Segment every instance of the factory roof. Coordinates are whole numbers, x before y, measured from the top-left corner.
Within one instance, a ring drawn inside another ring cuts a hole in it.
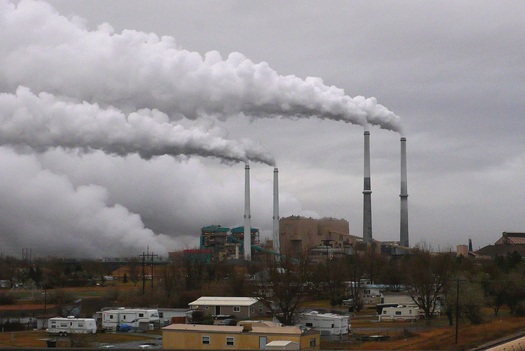
[[[232,233],[244,233],[244,226],[241,226],[233,228],[231,230]],[[251,227],[251,233],[254,233],[259,231],[259,229]]]
[[[220,226],[221,225],[209,225],[211,226],[206,226],[201,228],[201,231],[204,232],[228,232],[229,230],[229,228]]]
[[[525,245],[525,233],[509,232],[503,232],[502,237],[494,244],[499,245]]]

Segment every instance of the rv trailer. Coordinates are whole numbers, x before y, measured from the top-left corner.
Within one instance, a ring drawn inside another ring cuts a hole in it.
[[[73,316],[68,316],[67,318],[59,317],[50,318],[48,321],[48,328],[45,330],[50,334],[57,334],[61,336],[64,336],[68,334],[88,334],[90,333],[95,334],[97,331],[97,327],[95,319],[91,318],[76,318]]]

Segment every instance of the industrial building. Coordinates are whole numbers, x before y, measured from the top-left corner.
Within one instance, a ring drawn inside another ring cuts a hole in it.
[[[355,236],[349,234],[349,222],[343,219],[329,218],[316,219],[299,216],[291,216],[289,217],[281,218],[279,222],[280,232],[280,246],[282,254],[289,254],[293,256],[305,254],[314,248],[317,248],[318,253],[322,255],[328,252],[332,254],[351,254],[355,251],[351,248],[363,242],[362,238]]]
[[[184,250],[184,255],[185,259],[208,263],[226,260],[239,259],[244,256],[244,227],[241,226],[233,228],[223,227],[220,225],[209,225],[201,228],[200,243],[199,249]],[[252,255],[265,250],[264,248],[260,247],[260,242],[259,229],[255,228],[251,228],[251,243]]]

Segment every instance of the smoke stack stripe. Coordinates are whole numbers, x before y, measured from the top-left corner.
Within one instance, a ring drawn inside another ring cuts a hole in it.
[[[274,177],[273,192],[274,196],[273,201],[274,199],[273,206],[273,249],[276,253],[280,254],[280,248],[279,225],[279,201],[278,178],[278,168],[274,168]]]
[[[367,243],[372,242],[372,221],[371,198],[371,193],[370,162],[370,132],[367,130],[365,130],[364,135],[364,183],[363,198],[364,202],[363,209],[363,240]]]
[[[406,148],[406,138],[402,136],[401,141],[401,178],[400,201],[400,245],[402,246],[409,247],[408,218],[408,204],[407,181],[407,171]]]
[[[244,225],[244,258],[247,262],[251,260],[251,225],[250,202],[250,167],[247,163],[245,166],[245,202]]]

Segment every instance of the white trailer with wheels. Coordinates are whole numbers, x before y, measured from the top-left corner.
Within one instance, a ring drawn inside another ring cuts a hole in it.
[[[48,321],[48,328],[45,330],[50,334],[57,334],[63,336],[70,334],[94,334],[97,332],[97,328],[95,319],[91,318],[76,318],[72,316],[68,316],[67,318],[59,317],[50,318]]]
[[[349,333],[350,327],[349,321],[349,317],[345,315],[341,315],[330,313],[320,313],[317,311],[310,311],[298,315],[298,319],[299,323],[306,326],[320,331],[322,336],[345,335]]]
[[[101,321],[102,327],[107,330],[118,331],[121,326],[125,325],[135,329],[145,330],[158,329],[160,325],[159,311],[156,309],[117,308],[119,309],[105,310],[99,312],[102,318]]]
[[[389,321],[410,320],[416,320],[420,318],[419,311],[419,307],[412,305],[399,305],[395,307],[383,307],[380,315],[379,313],[379,321]]]

